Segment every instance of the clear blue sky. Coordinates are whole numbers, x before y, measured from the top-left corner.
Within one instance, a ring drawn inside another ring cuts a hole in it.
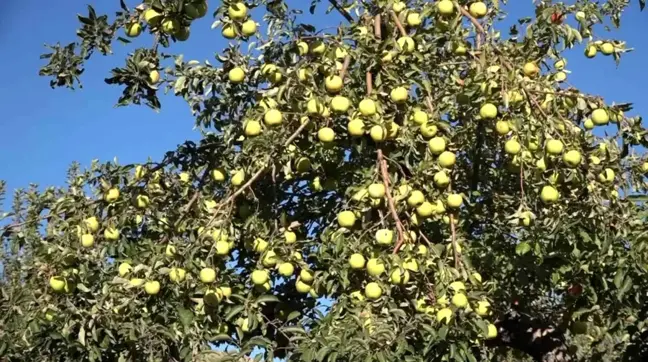
[[[49,88],[47,79],[38,76],[38,68],[44,64],[39,58],[45,43],[72,41],[78,24],[75,13],[85,13],[88,0],[45,1],[41,0],[0,1],[0,67],[3,71],[0,89],[0,179],[7,180],[9,192],[33,182],[42,186],[63,184],[68,165],[75,160],[86,166],[95,158],[105,162],[117,157],[121,163],[142,162],[150,156],[159,160],[163,154],[185,140],[198,138],[199,134],[192,130],[193,119],[187,107],[182,101],[171,96],[163,98],[163,108],[159,114],[145,107],[113,108],[121,89],[102,83],[112,67],[123,64],[123,58],[130,48],[116,43],[113,56],[92,58],[83,77],[84,88],[76,91]],[[642,114],[648,116],[648,73],[645,68],[648,57],[648,12],[640,13],[634,0],[624,19],[622,30],[609,36],[627,40],[636,51],[627,55],[618,70],[611,58],[600,56],[592,60],[585,59],[580,48],[570,53],[568,69],[573,70],[568,80],[585,91],[602,95],[609,102],[634,102],[636,109],[630,114]],[[173,50],[185,54],[185,59],[212,60],[214,52],[219,51],[226,45],[218,30],[210,30],[211,20],[207,16],[194,24],[190,40]],[[513,17],[532,14],[532,0],[514,0],[510,8]],[[99,13],[109,12],[111,16],[118,7],[119,0],[92,1]],[[328,18],[319,17],[315,22],[318,27],[338,25],[340,17]],[[311,2],[304,0],[290,0],[304,9]],[[144,44],[152,40],[142,35],[138,40]],[[135,1],[126,1],[132,7]],[[217,1],[211,0],[212,9]],[[508,30],[506,26],[501,28],[504,33]],[[255,20],[260,21],[258,13]]]

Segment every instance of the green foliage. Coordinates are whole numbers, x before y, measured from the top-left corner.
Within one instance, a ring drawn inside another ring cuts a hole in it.
[[[604,360],[640,360],[645,357],[648,250],[645,201],[648,164],[639,151],[648,144],[641,117],[625,116],[632,104],[611,104],[563,83],[567,75],[561,54],[567,48],[583,46],[588,56],[608,53],[617,63],[630,50],[622,40],[592,40],[607,23],[618,27],[626,2],[563,4],[540,0],[532,17],[520,19],[504,41],[496,20],[506,14],[498,1],[487,1],[485,16],[479,17],[479,3],[410,1],[327,1],[348,22],[329,32],[317,31],[283,1],[249,1],[246,8],[232,1],[207,5],[199,0],[148,0],[131,10],[123,2],[113,21],[89,8],[89,16],[80,18],[79,42],[52,48],[41,74],[52,77],[51,86],[75,87],[91,54],[107,54],[123,29],[128,36],[151,36],[151,48],[133,49],[123,67],[114,68],[106,82],[124,89],[117,105],[144,104],[159,110],[161,90],[185,99],[204,134],[199,143],[187,142],[155,162],[131,165],[94,162],[88,170],[72,165],[65,188],[17,190],[13,198],[12,223],[1,229],[3,243],[0,309],[14,311],[1,316],[0,356],[8,361],[245,360],[369,361]],[[181,55],[167,55],[175,42],[187,40],[192,21],[211,12],[218,19],[212,24],[233,41],[212,63],[185,60]],[[266,38],[259,34],[247,8],[265,7]],[[356,269],[348,262],[353,254],[362,254],[368,266]],[[400,102],[392,91],[405,86],[408,99]],[[610,137],[591,129],[609,124]],[[227,353],[214,354],[214,345],[229,346]],[[334,76],[342,78],[342,90],[333,90]],[[367,98],[376,104],[376,113],[369,112]],[[320,1],[311,1],[310,11],[317,12]],[[450,14],[442,15],[442,4],[450,4]],[[364,126],[354,135],[350,123]],[[243,82],[230,75],[242,70]]]

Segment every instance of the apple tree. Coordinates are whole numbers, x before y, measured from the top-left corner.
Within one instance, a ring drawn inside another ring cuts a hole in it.
[[[641,117],[626,115],[633,105],[611,103],[568,84],[569,65],[562,52],[577,47],[588,57],[607,57],[618,64],[630,49],[609,30],[620,25],[622,11],[635,11],[627,1],[568,3],[536,0],[535,11],[507,31],[497,25],[506,15],[504,1],[342,0],[315,1],[251,0],[244,1],[150,0],[131,8],[122,0],[121,10],[111,17],[98,14],[90,5],[72,44],[51,46],[40,74],[49,77],[51,87],[79,88],[86,61],[95,54],[109,55],[114,42],[139,36],[150,38],[150,47],[134,49],[107,77],[105,82],[123,89],[117,105],[143,104],[158,110],[166,93],[187,102],[203,135],[200,142],[185,142],[156,161],[126,165],[94,162],[87,170],[72,164],[64,187],[17,189],[2,229],[0,359],[10,361],[199,361],[236,359],[314,361],[481,361],[504,360],[569,361],[642,361],[648,356],[648,229],[645,222],[648,163],[641,154],[648,141]],[[172,52],[176,42],[189,41],[194,19],[213,15],[213,26],[230,44],[210,62],[189,61]],[[301,7],[340,25],[320,30],[305,22]]]

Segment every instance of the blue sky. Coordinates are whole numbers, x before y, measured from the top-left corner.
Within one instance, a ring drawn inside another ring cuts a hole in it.
[[[38,76],[38,68],[44,64],[38,57],[44,52],[43,43],[72,42],[78,23],[75,13],[85,13],[88,1],[72,0],[50,2],[41,0],[0,1],[0,66],[3,72],[0,94],[0,146],[0,179],[7,180],[9,192],[33,182],[42,186],[63,184],[67,168],[72,161],[78,161],[85,167],[95,158],[105,162],[117,157],[121,163],[144,162],[149,156],[159,160],[164,153],[187,139],[197,139],[200,135],[193,129],[193,118],[184,102],[171,96],[163,98],[163,108],[159,114],[145,107],[113,108],[121,89],[106,85],[103,81],[112,67],[123,64],[124,56],[132,46],[115,45],[113,56],[93,58],[87,65],[86,72],[83,76],[84,88],[74,91],[49,88],[47,79]],[[592,60],[584,58],[581,48],[570,52],[568,69],[573,71],[568,80],[585,91],[602,95],[609,102],[634,102],[636,108],[631,114],[648,114],[648,72],[644,69],[648,56],[648,12],[640,13],[634,0],[623,21],[623,29],[610,35],[627,41],[636,51],[627,55],[618,70],[611,58],[600,56]],[[212,60],[214,53],[224,48],[225,43],[218,30],[210,30],[211,20],[207,17],[193,24],[191,40],[174,48],[176,52],[185,54],[185,59]],[[532,14],[532,0],[514,0],[510,8],[513,17]],[[93,1],[98,12],[111,14],[118,8],[119,0]],[[317,27],[338,25],[340,17],[318,18],[312,21]],[[288,2],[306,8],[311,1],[292,0]],[[146,44],[152,41],[146,36],[141,36],[136,44]],[[130,6],[136,5],[135,1],[127,1]],[[506,33],[508,25],[500,29]],[[261,20],[257,12],[256,21]]]

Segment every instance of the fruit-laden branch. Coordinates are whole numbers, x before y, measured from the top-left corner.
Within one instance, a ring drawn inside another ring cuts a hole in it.
[[[224,202],[220,203],[214,214],[205,227],[205,232],[211,227],[218,217],[219,213],[218,211],[224,206],[234,202],[236,198],[252,185],[257,179],[261,177],[264,172],[268,169],[271,163],[272,158],[270,158],[263,167],[262,167],[243,185],[236,191],[225,200]],[[283,146],[288,147],[311,122],[307,121],[302,123],[298,129],[284,142]]]
[[[350,13],[339,4],[337,0],[329,0],[329,2],[345,19],[349,22],[354,22],[354,20]]]
[[[487,345],[491,347],[500,346],[504,346],[516,349],[525,353],[532,357],[535,361],[542,362],[567,362],[573,360],[568,352],[565,342],[564,332],[554,325],[511,311],[495,324],[498,329],[498,338],[487,341]]]

